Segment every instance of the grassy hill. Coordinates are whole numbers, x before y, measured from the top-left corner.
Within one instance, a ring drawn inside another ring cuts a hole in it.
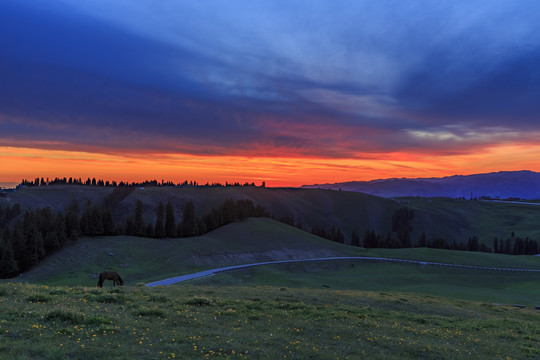
[[[434,235],[462,241],[473,235],[479,236],[481,242],[491,246],[494,237],[501,239],[508,239],[513,231],[516,236],[524,238],[528,236],[536,240],[540,240],[540,228],[538,220],[540,216],[540,206],[536,205],[501,202],[477,201],[443,198],[401,198],[401,202],[405,205],[415,209],[416,215],[413,221],[413,232],[412,236],[418,238],[422,231]]]
[[[13,280],[34,282],[46,284],[94,286],[97,282],[92,275],[108,269],[118,270],[126,282],[133,284],[141,281],[148,282],[179,274],[236,264],[242,264],[262,261],[333,256],[345,256],[356,248],[331,242],[282,223],[269,219],[248,219],[241,223],[233,223],[218,229],[204,236],[179,239],[151,239],[121,236],[111,237],[83,238],[78,241],[46,258],[28,272]]]
[[[412,222],[412,241],[416,242],[424,231],[428,239],[439,236],[453,242],[464,243],[472,236],[477,235],[481,242],[491,246],[494,237],[507,239],[513,231],[517,236],[524,237],[529,236],[536,240],[540,240],[540,229],[537,225],[540,217],[540,206],[504,203],[463,200],[444,198],[409,198],[389,199],[353,192],[311,189],[242,187],[149,187],[137,189],[116,205],[113,214],[118,223],[124,224],[128,216],[133,216],[136,202],[140,200],[143,204],[143,213],[146,223],[154,224],[156,216],[155,210],[158,203],[170,201],[174,206],[177,222],[181,219],[183,208],[188,201],[193,201],[197,216],[202,216],[220,205],[227,199],[248,199],[263,206],[278,219],[288,216],[309,230],[315,226],[323,226],[329,229],[333,225],[339,227],[345,235],[345,240],[349,241],[352,231],[356,230],[362,237],[366,230],[373,230],[385,237],[391,230],[391,216],[398,208],[406,206],[415,210],[415,216]],[[23,209],[48,206],[56,210],[61,210],[75,201],[79,203],[81,210],[88,199],[99,206],[105,197],[112,192],[111,188],[57,185],[46,187],[30,188],[11,193],[8,199],[0,198],[0,206],[20,203]]]
[[[12,280],[51,285],[96,286],[97,280],[93,276],[104,270],[117,270],[128,284],[133,285],[200,271],[227,266],[277,260],[342,256],[359,256],[382,257],[500,268],[519,268],[540,269],[540,256],[516,256],[419,248],[415,249],[362,249],[332,242],[270,219],[248,219],[243,222],[228,225],[204,236],[191,238],[158,240],[133,237],[115,237],[85,238],[59,251],[41,262],[30,271]],[[440,295],[487,302],[520,303],[531,305],[540,305],[540,273],[504,272],[379,262],[353,261],[338,261],[264,266],[220,274],[210,278],[194,281],[198,284],[213,285],[268,285],[293,287],[347,289],[377,291],[396,291]]]

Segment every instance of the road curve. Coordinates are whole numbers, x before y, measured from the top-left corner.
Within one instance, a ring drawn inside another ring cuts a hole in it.
[[[180,282],[211,276],[217,273],[256,266],[300,262],[327,261],[345,260],[366,261],[377,261],[403,263],[451,267],[480,270],[497,271],[531,272],[540,272],[540,269],[503,268],[488,267],[465,265],[443,263],[423,261],[400,259],[376,257],[327,257],[325,258],[297,259],[291,260],[284,260],[263,262],[232,266],[213,269],[190,274],[183,275],[149,283],[145,285],[149,287],[164,285],[171,285]]]

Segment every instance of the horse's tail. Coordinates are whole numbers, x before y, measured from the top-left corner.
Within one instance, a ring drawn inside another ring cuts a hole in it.
[[[100,274],[99,279],[97,286],[98,287],[102,287],[102,285],[104,281],[104,279],[103,274]]]

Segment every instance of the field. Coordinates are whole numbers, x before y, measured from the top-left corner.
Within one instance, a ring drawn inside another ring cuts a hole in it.
[[[499,268],[517,268],[540,269],[540,256],[522,256],[416,248],[410,249],[364,249],[331,242],[270,219],[249,219],[241,223],[230,224],[204,236],[192,238],[166,240],[125,237],[84,238],[48,257],[30,271],[12,280],[48,285],[95,286],[97,282],[95,275],[104,270],[118,270],[129,286],[220,267],[278,260],[343,256],[370,256]],[[340,261],[303,264],[289,264],[266,266],[224,273],[196,282],[208,285],[268,285],[319,289],[328,286],[333,289],[379,291],[396,291],[448,296],[464,299],[484,301],[488,303],[515,303],[540,306],[540,273],[490,271],[365,261],[358,262]]]
[[[2,283],[0,287],[0,359],[192,359],[217,358],[246,359],[361,359],[532,359],[540,357],[540,312],[529,308],[522,309],[440,297],[398,293],[319,289],[298,289],[285,287],[235,286],[175,286],[164,288],[132,287],[117,288],[55,287]]]
[[[364,249],[331,242],[271,219],[258,218],[227,225],[203,236],[179,239],[151,239],[125,236],[82,238],[48,257],[21,276],[0,282],[0,359],[199,359],[203,358],[266,359],[531,359],[540,358],[540,303],[540,273],[493,271],[374,261],[331,261],[260,266],[229,272],[168,287],[148,288],[145,283],[169,277],[220,267],[265,261],[340,256],[370,256],[500,268],[540,269],[540,257],[449,251],[421,248],[397,249]],[[279,214],[290,212],[308,222],[340,222],[351,229],[355,218],[362,218],[361,226],[386,222],[392,209],[405,205],[416,209],[415,225],[424,224],[428,230],[456,233],[473,229],[491,234],[520,228],[519,236],[537,228],[533,220],[538,214],[537,207],[445,199],[403,199],[396,201],[367,196],[354,197],[338,191],[246,188],[209,189],[217,198],[203,196],[198,188],[176,192],[179,203],[187,198],[198,202],[198,209],[210,209],[223,199],[248,197]],[[138,189],[119,207],[128,212],[136,198],[144,201],[146,213],[152,213],[152,203],[161,197],[167,198],[173,190],[157,188],[146,191]],[[117,270],[125,280],[126,287],[114,288],[108,282],[103,289],[96,288],[96,275],[102,270]],[[54,205],[54,196],[32,191],[33,201]],[[55,206],[61,207],[69,203],[72,194],[59,199]],[[92,194],[97,202],[101,194]]]

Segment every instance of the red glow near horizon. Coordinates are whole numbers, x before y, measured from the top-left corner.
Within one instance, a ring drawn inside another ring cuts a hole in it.
[[[51,178],[94,178],[112,181],[126,181],[163,180],[178,183],[187,180],[203,184],[217,182],[262,183],[274,187],[295,187],[306,184],[317,184],[378,179],[397,177],[439,177],[459,174],[463,175],[506,170],[527,170],[540,171],[540,166],[537,161],[537,155],[540,151],[540,146],[502,145],[486,149],[481,153],[442,156],[402,152],[398,153],[372,154],[364,159],[346,159],[303,157],[225,156],[200,156],[184,154],[110,155],[84,152],[5,147],[0,147],[0,159],[1,165],[0,182],[19,182],[23,179],[33,180],[37,177]]]

